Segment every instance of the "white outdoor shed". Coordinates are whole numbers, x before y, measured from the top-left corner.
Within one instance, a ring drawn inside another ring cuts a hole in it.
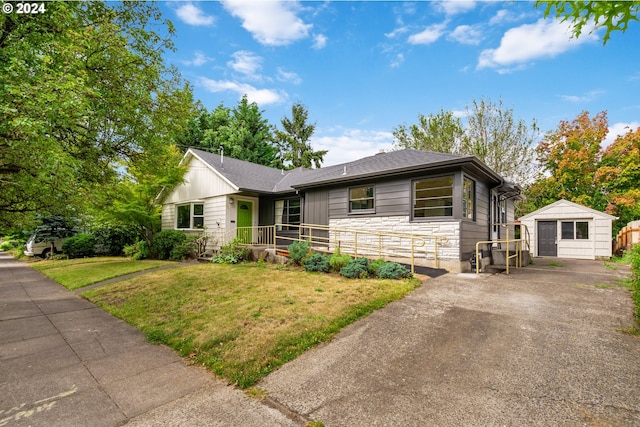
[[[533,256],[541,257],[546,256],[563,258],[586,259],[609,259],[612,254],[612,223],[617,217],[562,199],[528,214],[519,219],[522,225],[527,227],[530,235],[531,252]]]

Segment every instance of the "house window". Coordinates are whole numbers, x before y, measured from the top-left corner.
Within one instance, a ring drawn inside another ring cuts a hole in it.
[[[350,212],[358,212],[373,211],[375,206],[374,201],[374,186],[364,186],[362,187],[358,187],[350,188],[349,193],[349,208]]]
[[[295,199],[275,200],[275,224],[283,229],[291,229],[285,224],[298,225],[301,223],[301,202],[299,198]]]
[[[192,204],[177,205],[177,222],[176,227],[179,229],[199,229],[204,228],[204,205],[201,203],[190,203]]]
[[[413,196],[414,200],[413,209],[413,218],[448,217],[453,216],[453,176],[442,177],[433,178],[415,181],[413,185]]]
[[[475,220],[475,182],[467,177],[464,177],[463,182],[463,195],[462,199],[463,205],[463,217],[468,219]]]
[[[571,240],[575,239],[578,240],[589,240],[588,231],[588,222],[584,221],[563,221],[561,224],[561,235],[562,239]]]

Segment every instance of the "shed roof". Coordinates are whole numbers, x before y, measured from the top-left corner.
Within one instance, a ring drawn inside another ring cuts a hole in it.
[[[599,211],[564,199],[559,200],[530,213],[519,218],[519,220],[524,220],[531,219],[546,213],[560,207],[567,207],[582,212],[586,212],[594,215],[604,219],[616,220],[617,217]]]

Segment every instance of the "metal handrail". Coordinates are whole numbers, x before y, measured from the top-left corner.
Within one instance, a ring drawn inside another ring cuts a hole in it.
[[[331,252],[337,248],[356,257],[360,256],[398,258],[410,258],[411,272],[415,274],[415,267],[416,255],[423,252],[419,249],[423,247],[425,256],[432,254],[436,268],[439,268],[439,248],[450,240],[446,236],[399,233],[347,228],[341,228],[312,224],[280,224],[280,225],[241,227],[225,232],[219,242],[220,246],[236,237],[240,239],[240,244],[247,246],[266,246],[276,249],[277,241],[308,241],[313,249],[320,252]],[[285,228],[289,231],[293,231],[298,236],[292,236],[281,233]],[[433,249],[427,248],[427,241],[433,241]]]
[[[479,245],[484,244],[505,243],[506,245],[505,255],[506,269],[506,274],[509,274],[510,259],[515,259],[516,268],[522,268],[522,263],[523,243],[529,253],[530,253],[530,234],[526,225],[518,223],[499,223],[494,225],[506,227],[506,239],[496,239],[476,242],[476,248],[475,252],[476,260],[476,274],[479,274],[480,263],[479,260]],[[521,237],[518,239],[509,239],[509,225],[521,225]],[[515,243],[515,254],[510,255],[509,243]],[[524,230],[525,238],[522,238],[522,232],[524,226]]]

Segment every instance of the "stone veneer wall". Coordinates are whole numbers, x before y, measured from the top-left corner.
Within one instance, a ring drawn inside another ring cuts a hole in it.
[[[337,218],[331,219],[329,223],[331,228],[345,229],[352,229],[420,235],[435,235],[449,238],[448,243],[440,244],[438,250],[438,256],[441,268],[446,268],[452,271],[458,271],[460,267],[459,253],[460,233],[460,225],[458,221],[411,222],[409,216],[391,216],[387,217],[359,217]],[[426,248],[419,248],[415,256],[418,264],[420,260],[427,261],[424,265],[433,266],[433,262],[427,262],[434,259],[433,250],[433,240],[427,240]],[[377,245],[378,239],[375,235],[363,235],[358,237],[358,243],[367,242]],[[335,247],[334,235],[330,236],[330,246]],[[390,241],[390,245],[400,245],[400,240]],[[410,255],[410,250],[403,251],[403,255]]]

